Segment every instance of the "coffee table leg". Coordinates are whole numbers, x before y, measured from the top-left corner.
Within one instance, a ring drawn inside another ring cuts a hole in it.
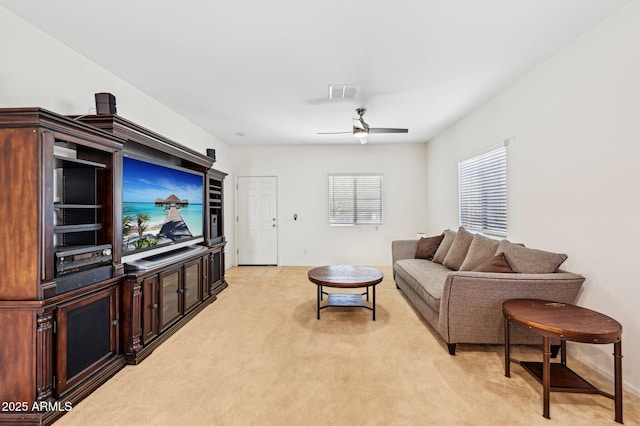
[[[375,322],[376,318],[376,287],[374,284],[372,291],[372,301],[373,319]],[[368,295],[368,290],[369,288],[367,286],[367,293]]]
[[[550,399],[550,338],[545,336],[543,339],[543,417],[550,419],[549,407]]]
[[[614,369],[615,391],[615,421],[619,423],[623,423],[623,412],[622,381],[622,362],[621,345],[621,341],[614,343]]]
[[[320,318],[320,302],[322,295],[322,286],[318,285],[317,288],[317,320],[321,319]]]

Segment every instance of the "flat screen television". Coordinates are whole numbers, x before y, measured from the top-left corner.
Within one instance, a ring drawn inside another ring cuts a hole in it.
[[[122,259],[123,263],[145,258],[195,244],[204,241],[203,225],[204,221],[204,174],[187,169],[156,163],[148,160],[130,157],[123,158],[122,210]]]

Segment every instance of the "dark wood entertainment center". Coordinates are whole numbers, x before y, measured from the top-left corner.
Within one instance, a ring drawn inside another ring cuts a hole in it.
[[[224,257],[225,248],[223,202],[225,173],[212,169],[215,160],[120,117],[114,113],[66,117],[40,108],[0,109],[0,187],[4,188],[0,202],[0,217],[5,222],[0,229],[0,366],[0,423],[50,424],[128,364],[137,364],[176,331],[216,299],[216,295],[226,288]],[[152,156],[204,176],[203,242],[140,261],[143,266],[123,263],[122,196],[123,157],[129,153]]]

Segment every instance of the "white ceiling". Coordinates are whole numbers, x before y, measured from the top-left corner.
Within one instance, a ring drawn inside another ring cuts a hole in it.
[[[84,55],[229,144],[357,144],[352,135],[315,135],[319,132],[350,131],[356,107],[368,108],[365,118],[371,127],[408,127],[409,134],[369,135],[369,143],[422,143],[431,138],[621,6],[627,0],[318,0],[226,0],[119,0],[99,1],[77,0],[0,0],[0,5]],[[359,84],[359,97],[348,100],[328,100],[328,84]]]

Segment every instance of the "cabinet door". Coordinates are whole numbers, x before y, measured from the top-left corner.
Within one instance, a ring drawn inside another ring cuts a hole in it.
[[[146,344],[147,343],[158,335],[159,304],[158,285],[158,276],[153,276],[144,280],[142,284],[142,343]]]
[[[180,293],[182,293],[182,288],[181,283],[182,279],[181,274],[182,268],[177,268],[159,274],[160,304],[162,308],[160,315],[160,329],[163,330],[169,326],[181,316],[182,310]]]
[[[222,279],[222,272],[224,267],[222,263],[223,261],[223,256],[222,251],[223,250],[219,249],[212,252],[211,255],[212,262],[211,263],[211,274],[210,281],[211,279],[212,289],[219,285]]]
[[[118,324],[117,287],[106,290],[59,305],[57,310],[56,357],[56,392],[57,396],[63,395],[67,389],[84,380],[97,371],[119,353],[118,342]]]
[[[202,259],[196,259],[196,260],[189,262],[184,265],[184,304],[185,308],[183,312],[187,312],[198,304],[200,300],[202,281]]]

